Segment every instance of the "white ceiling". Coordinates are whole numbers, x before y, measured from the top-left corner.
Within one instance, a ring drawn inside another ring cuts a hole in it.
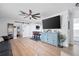
[[[17,19],[15,20],[20,19],[25,20],[22,16],[18,15],[21,13],[18,11],[22,10],[28,12],[28,9],[30,9],[35,13],[39,12],[41,14],[41,18],[44,18],[58,13],[62,12],[62,11],[70,9],[70,10],[75,9],[76,11],[75,7],[76,9],[75,4],[76,3],[1,3],[0,6],[0,18],[4,18]]]

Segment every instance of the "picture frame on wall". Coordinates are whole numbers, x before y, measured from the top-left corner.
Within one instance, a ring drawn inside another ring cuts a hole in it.
[[[40,26],[38,25],[36,25],[36,29],[39,30],[40,28]]]

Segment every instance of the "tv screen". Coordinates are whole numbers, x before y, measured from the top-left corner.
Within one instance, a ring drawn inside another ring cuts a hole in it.
[[[60,29],[61,25],[60,24],[60,15],[57,16],[49,18],[43,20],[43,29]]]
[[[41,27],[37,25],[36,24],[36,29],[39,29]]]

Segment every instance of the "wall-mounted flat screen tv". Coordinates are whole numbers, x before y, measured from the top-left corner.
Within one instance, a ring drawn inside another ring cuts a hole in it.
[[[60,19],[60,15],[57,16],[45,19],[42,21],[43,25],[43,29],[60,29],[61,27]]]
[[[36,29],[40,29],[40,26],[38,25],[36,25]]]

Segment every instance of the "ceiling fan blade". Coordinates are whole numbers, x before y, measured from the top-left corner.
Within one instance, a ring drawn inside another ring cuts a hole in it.
[[[32,14],[35,15],[40,15],[40,13],[35,13],[37,14]]]
[[[40,18],[40,16],[32,15],[32,17]]]
[[[40,16],[32,16],[33,20],[34,19],[40,18]]]
[[[28,15],[22,14],[18,14],[25,17],[23,18],[26,18],[30,16]]]
[[[32,17],[39,18],[40,18],[40,13],[35,13],[37,14],[33,14]]]
[[[32,17],[34,19],[38,19],[36,17]]]
[[[25,12],[21,11],[19,11],[23,14],[27,14]]]
[[[25,14],[24,14],[20,14],[18,15],[25,16]]]
[[[20,11],[21,13],[25,15],[29,15],[29,14],[23,11]]]

